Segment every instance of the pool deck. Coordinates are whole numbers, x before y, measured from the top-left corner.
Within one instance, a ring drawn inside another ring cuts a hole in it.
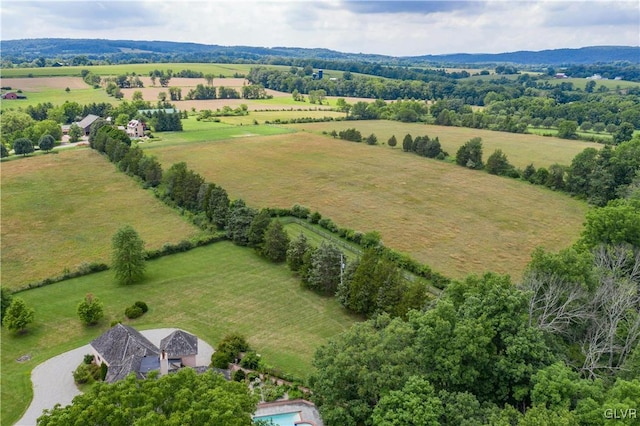
[[[317,409],[314,404],[308,401],[300,399],[295,400],[289,400],[258,404],[255,416],[265,416],[293,412],[301,412],[302,423],[307,422],[311,423],[316,426],[324,426]]]

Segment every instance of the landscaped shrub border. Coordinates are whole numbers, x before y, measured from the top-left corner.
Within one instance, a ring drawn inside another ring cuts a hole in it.
[[[146,251],[146,259],[150,260],[173,254],[187,251],[199,247],[210,245],[227,239],[223,232],[210,235],[206,235],[178,242],[174,244],[166,243],[159,249],[150,250]],[[90,263],[83,263],[75,271],[66,271],[60,275],[43,279],[39,281],[31,283],[12,292],[14,294],[25,291],[30,289],[42,287],[63,281],[103,271],[110,269],[108,264],[96,262]]]

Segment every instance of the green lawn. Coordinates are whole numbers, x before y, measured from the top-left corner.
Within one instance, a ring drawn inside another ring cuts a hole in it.
[[[402,149],[402,141],[407,132],[413,137],[427,135],[432,138],[438,137],[444,150],[454,157],[459,147],[472,138],[481,136],[483,145],[483,157],[485,161],[496,149],[500,149],[507,155],[509,162],[517,167],[523,168],[532,163],[537,167],[547,167],[552,164],[557,163],[569,165],[574,157],[588,147],[601,148],[601,144],[587,142],[546,137],[530,134],[519,134],[478,129],[445,126],[427,125],[419,123],[403,123],[394,121],[378,120],[334,122],[295,124],[287,126],[296,129],[301,129],[318,133],[344,130],[348,128],[356,128],[365,137],[372,133],[376,135],[379,143],[384,145],[388,150],[387,141],[392,135],[396,136],[398,143],[397,149]]]
[[[329,338],[347,329],[358,319],[347,314],[333,298],[324,298],[301,288],[299,282],[284,265],[274,265],[256,255],[253,250],[236,246],[229,242],[223,242],[149,262],[145,282],[130,286],[119,286],[114,283],[111,270],[17,294],[36,310],[36,321],[24,336],[16,336],[2,328],[2,424],[13,424],[27,408],[31,397],[30,371],[40,363],[58,354],[88,343],[108,328],[111,321],[120,320],[139,329],[178,327],[193,333],[214,346],[226,333],[238,332],[246,336],[251,346],[260,353],[268,364],[300,377],[307,378],[312,370],[311,361],[315,349]],[[92,293],[105,304],[105,317],[99,326],[91,328],[82,327],[76,314],[76,307],[86,293]],[[139,319],[129,321],[124,318],[123,310],[137,300],[143,300],[149,305],[149,312]],[[29,362],[19,363],[15,360],[26,353],[33,357]]]
[[[18,288],[26,284],[61,274],[65,269],[74,270],[83,262],[110,262],[111,237],[121,225],[131,224],[146,242],[147,249],[159,248],[167,242],[174,243],[198,235],[201,231],[136,183],[133,179],[115,170],[114,166],[99,154],[88,149],[62,150],[57,153],[17,159],[2,163],[1,194],[2,214],[0,218],[2,245],[1,255],[2,269],[2,285],[9,288]]]

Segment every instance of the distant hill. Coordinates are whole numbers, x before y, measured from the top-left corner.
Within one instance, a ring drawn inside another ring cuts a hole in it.
[[[118,61],[130,60],[135,58],[151,60],[194,61],[194,62],[244,59],[250,61],[263,61],[269,58],[311,58],[333,60],[347,60],[366,61],[400,65],[421,64],[432,64],[443,66],[450,64],[485,64],[508,63],[526,65],[560,65],[629,62],[635,64],[640,64],[640,46],[598,46],[573,49],[560,49],[537,51],[522,51],[493,54],[467,54],[467,53],[405,57],[397,57],[356,53],[347,53],[318,48],[314,49],[285,47],[276,47],[226,46],[164,41],[107,40],[103,39],[66,39],[45,38],[41,39],[0,40],[0,49],[4,58],[17,62],[21,60],[29,61],[39,57],[61,59],[83,55],[101,59],[108,58]]]
[[[493,54],[464,54],[430,55],[412,57],[415,61],[460,63],[508,63],[532,65],[539,64],[558,65],[609,63],[622,61],[640,64],[640,47],[620,46],[593,46],[574,49],[558,49],[538,51],[521,51]]]

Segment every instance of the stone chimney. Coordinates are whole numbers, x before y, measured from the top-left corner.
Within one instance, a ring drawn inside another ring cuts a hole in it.
[[[164,375],[168,374],[169,367],[168,356],[164,349],[162,350],[160,358],[160,376],[164,376]]]

